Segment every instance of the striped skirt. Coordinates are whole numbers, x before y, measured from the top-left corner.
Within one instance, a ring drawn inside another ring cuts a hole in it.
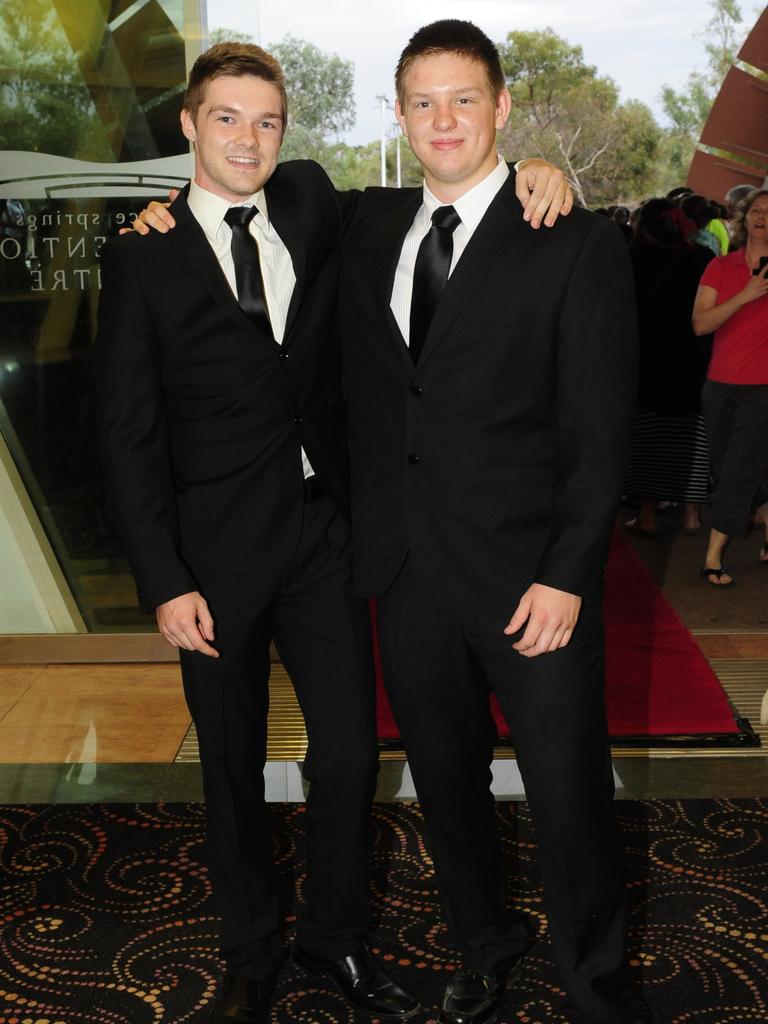
[[[623,493],[629,497],[644,497],[676,502],[702,503],[707,500],[710,488],[709,450],[702,416],[698,414],[674,417],[640,408],[637,413],[628,466]]]

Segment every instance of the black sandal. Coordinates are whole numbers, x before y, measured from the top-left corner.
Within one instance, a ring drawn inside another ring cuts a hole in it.
[[[723,568],[704,568],[700,570],[700,576],[711,586],[718,588],[726,588],[732,586],[736,582],[732,579],[728,582],[720,583],[722,582],[714,583],[712,577],[718,580],[724,575],[731,575]]]

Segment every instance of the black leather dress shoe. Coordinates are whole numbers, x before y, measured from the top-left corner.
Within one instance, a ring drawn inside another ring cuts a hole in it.
[[[465,967],[460,968],[447,985],[437,1024],[491,1024],[496,1020],[508,981],[520,974],[522,955],[510,968],[496,974],[486,975]]]
[[[226,974],[223,990],[210,1024],[270,1024],[270,1004],[275,985],[275,976],[266,979],[256,980],[233,974]]]
[[[418,1000],[398,986],[375,960],[367,944],[362,943],[357,951],[346,957],[336,960],[325,960],[312,955],[298,945],[294,946],[293,958],[296,964],[312,975],[330,980],[351,1007],[376,1017],[403,1020],[415,1014],[420,1008]]]

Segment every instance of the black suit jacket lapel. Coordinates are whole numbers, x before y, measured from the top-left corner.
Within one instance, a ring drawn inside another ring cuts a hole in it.
[[[268,182],[265,187],[269,219],[290,254],[296,279],[287,315],[283,344],[290,344],[290,333],[300,307],[306,285],[307,263],[307,247],[306,240],[301,228],[299,218],[289,199],[283,194],[278,185]]]
[[[455,319],[471,300],[472,294],[505,250],[512,245],[517,245],[525,239],[525,232],[533,229],[522,219],[522,208],[515,194],[515,177],[512,173],[493,200],[473,234],[447,284],[434,315],[419,362],[419,368],[432,356]]]
[[[212,248],[209,243],[201,226],[189,208],[187,200],[188,186],[172,204],[171,211],[176,221],[176,227],[169,232],[168,237],[177,248],[180,254],[189,264],[202,285],[237,325],[252,324],[251,320],[238,304],[227,279]]]
[[[422,203],[422,189],[416,188],[403,191],[402,200],[389,218],[384,232],[374,238],[375,254],[371,262],[373,300],[376,308],[382,310],[382,317],[393,340],[402,351],[412,372],[413,366],[407,345],[395,318],[390,305],[397,267],[405,238]]]

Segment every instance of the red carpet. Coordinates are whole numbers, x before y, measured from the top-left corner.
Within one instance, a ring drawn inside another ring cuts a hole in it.
[[[630,737],[712,735],[738,735],[740,731],[723,688],[686,627],[682,623],[625,537],[616,531],[613,538],[606,577],[605,604],[607,705],[610,736],[615,738]],[[398,740],[399,734],[384,689],[377,650],[378,724],[380,740]],[[509,730],[493,698],[492,703],[500,737],[508,738]]]

